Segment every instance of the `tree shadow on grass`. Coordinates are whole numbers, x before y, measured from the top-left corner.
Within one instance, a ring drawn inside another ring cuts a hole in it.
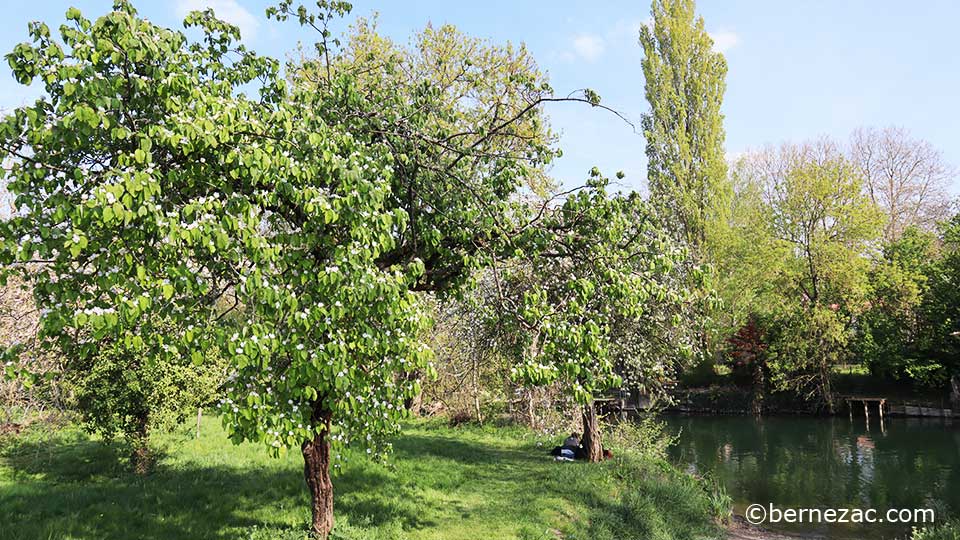
[[[436,519],[450,523],[468,519],[474,524],[484,523],[502,527],[497,531],[488,531],[487,535],[501,533],[514,537],[524,524],[536,524],[562,514],[565,494],[580,482],[583,474],[589,477],[594,473],[588,466],[578,463],[556,464],[545,448],[511,448],[465,438],[407,433],[393,443],[399,467],[405,470],[404,478],[415,478],[415,489],[426,494],[421,504]]]
[[[127,476],[130,469],[130,449],[121,443],[92,441],[80,432],[70,432],[37,439],[6,439],[0,449],[0,456],[16,475],[38,476],[46,480],[62,483],[77,482],[87,482]],[[157,462],[163,461],[167,454],[164,450],[152,450],[152,455]]]
[[[126,452],[120,444],[56,437],[46,441],[22,440],[7,443],[0,451],[0,539],[143,539],[184,540],[242,538],[305,538],[309,519],[309,499],[300,468],[276,460],[257,467],[212,466],[181,462],[169,467],[161,460],[152,474],[144,477],[131,474],[119,458]],[[424,524],[404,506],[391,501],[410,497],[398,487],[390,486],[393,499],[351,498],[350,493],[380,493],[390,479],[385,471],[354,467],[335,477],[338,517],[345,517],[350,522],[373,526],[395,521],[415,526]]]
[[[469,443],[459,439],[443,436],[429,436],[417,434],[405,434],[393,443],[395,454],[399,457],[416,458],[426,456],[432,456],[438,458],[452,460],[468,465],[482,465],[507,463],[516,464],[540,464],[551,458],[546,450],[538,453],[524,450],[500,448],[478,443]]]

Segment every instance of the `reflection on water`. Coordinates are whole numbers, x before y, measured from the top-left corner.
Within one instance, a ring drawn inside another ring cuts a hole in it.
[[[960,514],[960,426],[937,419],[887,419],[883,431],[876,425],[869,431],[862,418],[809,418],[777,417],[757,419],[745,417],[666,416],[665,420],[671,432],[679,433],[679,442],[670,449],[671,458],[691,472],[714,477],[722,483],[735,502],[735,509],[739,514],[751,503],[771,503],[780,508],[876,508],[881,515],[889,508],[934,508],[938,521]],[[830,538],[867,538],[874,539],[902,537],[907,526],[890,524],[850,525],[807,525],[769,526],[770,529],[815,533]]]

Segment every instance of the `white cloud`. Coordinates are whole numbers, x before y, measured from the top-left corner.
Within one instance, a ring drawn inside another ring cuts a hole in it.
[[[737,45],[740,40],[739,35],[732,31],[717,31],[708,33],[714,42],[714,50],[721,53],[725,53]]]
[[[244,40],[252,39],[256,33],[260,23],[256,16],[242,6],[235,0],[177,0],[176,9],[178,17],[183,17],[192,11],[212,8],[217,17],[238,27]]]
[[[604,51],[605,47],[604,40],[598,36],[586,34],[582,34],[575,37],[573,41],[573,48],[577,56],[589,62],[596,60]]]
[[[611,29],[606,33],[611,40],[620,40],[625,39],[633,43],[638,41],[641,27],[646,26],[651,26],[653,22],[651,16],[644,19],[621,19],[617,20]]]

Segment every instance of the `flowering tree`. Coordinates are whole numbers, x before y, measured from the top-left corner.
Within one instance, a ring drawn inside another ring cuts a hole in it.
[[[109,435],[119,430],[136,441],[135,468],[145,470],[145,443],[149,427],[170,411],[175,418],[210,395],[210,386],[194,386],[217,374],[200,366],[204,351],[216,342],[199,331],[226,287],[229,265],[216,263],[214,238],[227,239],[224,225],[204,226],[213,217],[203,209],[216,203],[206,182],[222,158],[214,146],[229,139],[228,131],[201,116],[251,110],[253,106],[229,97],[232,87],[244,80],[239,70],[228,70],[221,65],[230,30],[207,15],[194,15],[188,23],[205,27],[209,46],[187,45],[182,34],[158,28],[138,18],[128,4],[118,2],[117,11],[93,23],[72,8],[56,42],[45,23],[30,24],[31,43],[21,43],[7,58],[16,79],[25,85],[39,79],[47,96],[6,116],[0,126],[0,148],[9,164],[8,189],[15,198],[15,215],[2,224],[4,272],[29,276],[41,316],[39,338],[42,345],[61,353],[65,379],[75,386],[78,404],[89,427]],[[251,57],[248,66],[266,68],[268,64]],[[192,342],[193,359],[182,354]]]
[[[35,293],[42,315],[42,339],[71,362],[65,369],[97,369],[102,350],[138,360],[137,371],[156,364],[199,363],[214,346],[228,356],[233,367],[222,411],[232,438],[263,441],[276,452],[300,446],[305,462],[305,477],[313,495],[314,529],[324,537],[332,526],[332,487],[328,468],[336,446],[358,441],[372,454],[383,450],[383,435],[397,430],[403,399],[415,389],[415,383],[396,384],[397,375],[424,366],[429,353],[413,341],[424,320],[408,286],[424,268],[417,260],[384,266],[376,259],[392,247],[408,216],[401,210],[384,208],[393,170],[389,154],[325,123],[314,111],[319,108],[314,93],[287,93],[276,62],[258,57],[235,43],[237,29],[215,20],[210,12],[190,14],[185,24],[204,30],[203,43],[189,43],[183,34],[158,27],[138,17],[131,5],[119,1],[112,12],[93,23],[71,9],[57,43],[43,23],[31,24],[32,44],[19,44],[8,59],[21,83],[43,82],[47,96],[6,116],[0,129],[0,147],[12,161],[9,189],[16,197],[17,214],[1,225],[6,272],[25,271],[27,261],[38,265]],[[252,99],[238,89],[259,80],[260,96]]]
[[[635,193],[610,195],[607,191],[608,182],[595,168],[585,189],[579,190],[554,209],[547,202],[542,207],[543,219],[515,241],[522,256],[494,269],[499,304],[495,312],[495,322],[506,327],[504,343],[514,358],[513,377],[528,384],[539,385],[558,383],[583,407],[583,445],[590,461],[600,461],[602,450],[594,398],[603,391],[618,387],[627,379],[631,386],[652,388],[671,376],[677,363],[691,357],[696,346],[695,333],[681,331],[686,326],[693,329],[689,316],[702,298],[704,272],[691,262],[687,250],[659,226],[648,204]]]

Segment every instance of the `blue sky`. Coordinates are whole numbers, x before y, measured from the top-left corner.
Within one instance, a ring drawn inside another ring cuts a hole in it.
[[[788,140],[797,141],[825,135],[845,139],[855,127],[898,125],[933,143],[953,165],[960,165],[960,110],[957,106],[960,60],[956,43],[960,3],[940,1],[906,3],[889,1],[762,1],[700,0],[698,9],[729,63],[728,86],[724,107],[728,155]],[[427,23],[452,23],[471,34],[497,41],[526,42],[560,95],[586,86],[599,92],[604,102],[638,121],[645,108],[637,29],[649,16],[648,1],[569,2],[565,1],[463,1],[355,1],[354,16],[379,12],[382,31],[402,42]],[[565,153],[551,173],[566,185],[578,184],[594,164],[606,172],[625,171],[627,187],[642,188],[645,183],[644,140],[614,116],[573,104],[555,104],[548,109]],[[282,58],[300,42],[312,43],[313,35],[293,24],[265,20],[263,13],[270,0],[157,0],[134,2],[142,14],[157,23],[178,28],[184,12],[208,5],[243,30],[247,44],[262,54]],[[71,4],[92,18],[110,8],[111,0],[4,1],[0,23],[0,49],[5,53],[26,37],[26,22],[40,19],[56,29]],[[9,109],[35,99],[39,90],[15,84],[4,62],[0,68],[0,108]]]

